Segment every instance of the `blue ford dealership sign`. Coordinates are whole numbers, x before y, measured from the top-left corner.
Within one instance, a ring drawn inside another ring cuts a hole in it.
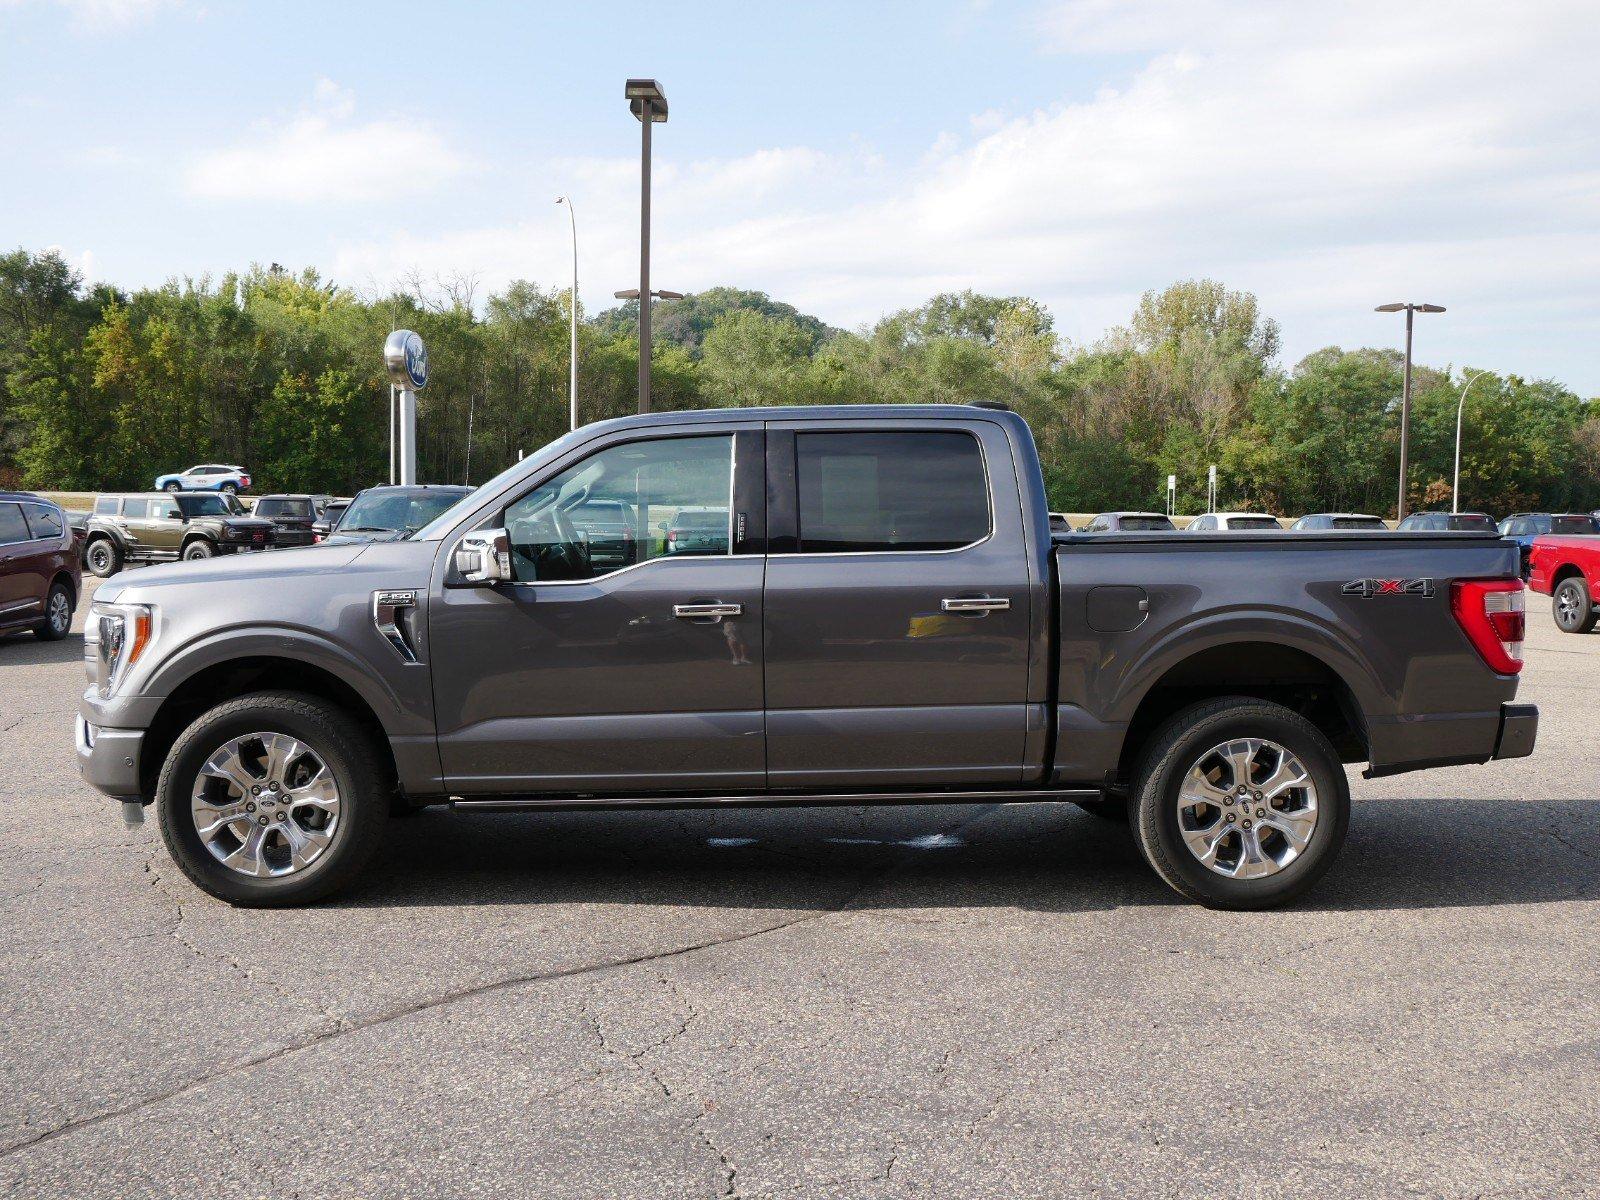
[[[384,349],[385,362],[392,382],[403,389],[420,390],[426,386],[428,375],[428,364],[426,348],[420,336],[411,330],[396,330],[388,336]]]

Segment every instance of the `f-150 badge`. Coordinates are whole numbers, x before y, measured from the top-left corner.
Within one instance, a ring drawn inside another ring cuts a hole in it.
[[[1404,579],[1380,579],[1369,578],[1350,581],[1342,586],[1342,594],[1367,598],[1387,596],[1412,596],[1431,597],[1434,593],[1434,581],[1430,578]]]

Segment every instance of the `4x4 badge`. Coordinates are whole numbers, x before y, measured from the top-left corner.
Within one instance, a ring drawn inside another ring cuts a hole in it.
[[[1431,597],[1434,593],[1434,581],[1430,578],[1404,579],[1368,579],[1351,580],[1342,587],[1342,594],[1367,598],[1383,596],[1414,596]]]

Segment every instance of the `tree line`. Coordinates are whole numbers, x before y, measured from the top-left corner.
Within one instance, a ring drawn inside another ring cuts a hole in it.
[[[148,488],[157,474],[205,461],[240,462],[253,472],[255,489],[349,493],[388,477],[388,389],[379,351],[389,329],[415,328],[429,344],[431,382],[419,398],[419,477],[428,482],[479,482],[566,431],[570,293],[520,281],[480,300],[471,279],[407,285],[373,296],[274,266],[130,291],[86,282],[55,252],[0,254],[0,487],[93,491]],[[795,404],[1004,402],[1028,419],[1039,445],[1052,507],[1075,512],[1164,505],[1166,475],[1177,475],[1179,511],[1204,508],[1206,465],[1218,465],[1221,505],[1291,514],[1335,509],[1393,515],[1398,465],[1401,359],[1395,349],[1326,347],[1288,368],[1279,363],[1279,327],[1248,294],[1202,279],[1147,293],[1126,322],[1090,346],[1065,344],[1045,307],[1028,298],[949,293],[855,331],[843,331],[757,292],[718,287],[654,309],[653,402],[660,409]],[[1471,387],[1462,459],[1462,507],[1504,512],[1600,508],[1600,410],[1553,380],[1485,374]],[[1410,506],[1449,505],[1457,401],[1470,370],[1420,366],[1414,371]],[[634,411],[637,362],[636,301],[580,321],[580,421],[593,421]]]

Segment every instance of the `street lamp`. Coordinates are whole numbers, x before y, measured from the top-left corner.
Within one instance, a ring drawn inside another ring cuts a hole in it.
[[[569,196],[559,196],[555,202],[559,205],[565,205],[569,213],[569,223],[571,227],[572,254],[573,260],[571,293],[570,338],[569,401],[570,411],[570,429],[576,430],[578,423],[578,336],[577,330],[578,312],[578,249],[575,222],[575,208]]]
[[[625,93],[632,111],[642,126],[641,171],[641,214],[640,281],[638,291],[640,297],[638,410],[641,414],[650,411],[650,367],[651,363],[649,257],[650,251],[651,173],[651,128],[654,123],[665,123],[668,118],[668,104],[659,83],[652,79],[629,79],[625,86]]]
[[[1409,439],[1409,420],[1412,368],[1413,313],[1417,312],[1430,313],[1441,313],[1446,311],[1444,307],[1427,303],[1393,302],[1376,307],[1375,311],[1389,313],[1404,311],[1406,315],[1406,332],[1401,423],[1399,494],[1397,509],[1397,522],[1406,516],[1406,503]]]
[[[1452,494],[1452,513],[1459,512],[1459,484],[1462,438],[1462,423],[1466,394],[1477,380],[1491,373],[1485,369],[1472,375],[1465,383],[1458,402],[1458,409]]]

